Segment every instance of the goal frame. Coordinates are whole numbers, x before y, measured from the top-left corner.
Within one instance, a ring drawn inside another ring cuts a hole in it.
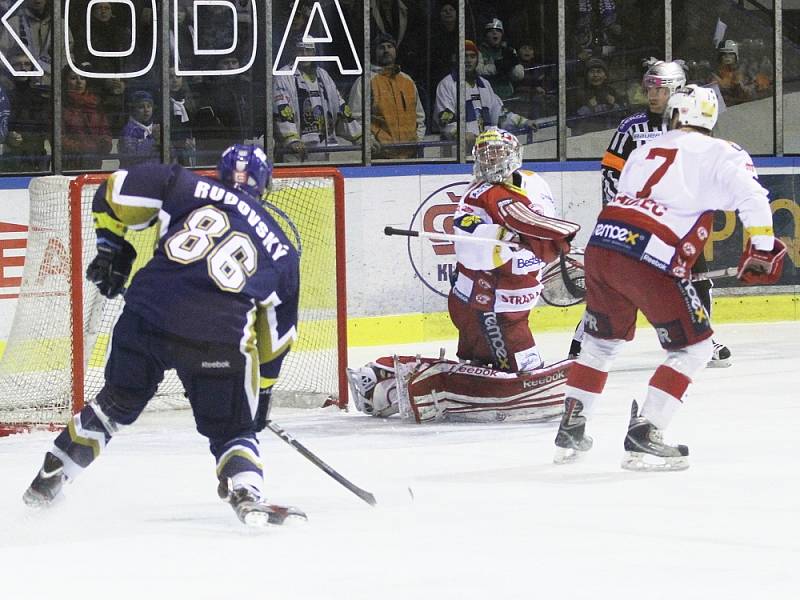
[[[69,276],[71,352],[72,400],[71,413],[75,414],[81,410],[86,402],[84,386],[85,374],[85,337],[83,329],[84,300],[83,295],[83,266],[82,259],[84,244],[82,233],[82,189],[88,185],[98,185],[107,179],[111,172],[80,175],[69,182],[69,211],[70,215],[69,234],[70,239],[69,252],[71,262]],[[334,208],[336,288],[337,370],[336,378],[338,390],[338,397],[335,402],[329,402],[344,410],[347,406],[349,390],[346,376],[347,356],[347,332],[345,214],[344,178],[339,170],[333,167],[278,167],[273,170],[272,179],[303,178],[327,178],[333,181],[335,203]],[[37,430],[56,430],[62,428],[62,424],[0,423],[0,436]],[[216,171],[198,168],[195,173],[215,177]]]

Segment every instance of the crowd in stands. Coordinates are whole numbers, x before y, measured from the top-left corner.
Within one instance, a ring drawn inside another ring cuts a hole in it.
[[[181,165],[202,166],[233,141],[263,142],[268,112],[272,114],[278,162],[316,161],[339,162],[335,153],[346,147],[358,150],[365,134],[374,159],[399,160],[453,156],[460,113],[464,109],[467,145],[487,126],[501,126],[536,140],[536,130],[557,124],[558,102],[557,33],[540,20],[554,14],[546,0],[466,0],[464,60],[467,94],[463,107],[457,104],[458,3],[452,0],[371,0],[371,50],[365,69],[371,97],[369,130],[362,132],[364,78],[340,74],[334,63],[303,61],[320,53],[347,55],[350,40],[340,34],[321,46],[302,37],[320,25],[318,19],[307,32],[315,1],[301,0],[294,14],[292,1],[275,2],[273,56],[280,56],[282,67],[291,70],[297,58],[298,70],[292,75],[274,75],[271,93],[265,95],[265,59],[251,60],[253,26],[246,12],[241,12],[234,28],[229,5],[207,4],[200,6],[202,22],[214,22],[214,27],[193,27],[184,2],[177,5],[177,27],[170,32],[170,55],[178,54],[182,76],[171,70],[169,84],[170,154]],[[62,72],[62,165],[65,170],[100,169],[110,156],[124,166],[160,158],[162,92],[158,65],[148,68],[155,52],[149,0],[133,0],[129,3],[72,0],[90,11],[90,20],[73,18],[64,21],[72,59]],[[660,18],[640,5],[636,14],[620,0],[572,0],[568,3],[567,120],[570,136],[615,127],[623,117],[647,106],[640,82],[650,57],[661,54],[662,41],[641,33],[643,23]],[[6,30],[0,33],[0,46],[15,71],[0,76],[0,137],[3,172],[48,170],[52,109],[52,11],[49,0],[25,0],[8,22],[32,54],[24,54]],[[725,39],[703,56],[684,57],[690,82],[718,86],[727,107],[772,94],[772,65],[761,41]],[[339,0],[357,53],[363,50],[363,9],[360,0]],[[235,31],[242,54],[194,53],[192,48],[229,49]],[[34,68],[31,58],[44,69],[44,77],[20,76]],[[130,6],[140,15],[135,32],[130,29]],[[139,70],[144,74],[131,79],[114,75]],[[85,77],[86,71],[108,73],[103,79]],[[226,75],[198,74],[210,70],[229,71]],[[319,0],[326,11],[334,6],[330,0]],[[425,153],[426,144],[437,152]],[[135,43],[136,52],[125,53]]]

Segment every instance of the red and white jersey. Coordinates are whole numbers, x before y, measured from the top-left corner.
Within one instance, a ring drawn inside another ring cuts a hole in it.
[[[452,292],[456,297],[487,312],[513,312],[530,310],[538,299],[542,287],[538,278],[540,270],[547,265],[527,249],[513,250],[506,246],[457,241],[455,245],[458,268],[458,276]],[[555,207],[550,188],[543,178],[531,171],[519,170],[514,173],[510,184],[473,183],[462,196],[454,218],[454,230],[458,236],[501,239],[509,233],[497,203],[510,199],[526,202],[534,211],[547,216],[555,216]]]
[[[710,234],[715,210],[736,211],[755,247],[771,251],[774,241],[772,215],[766,190],[758,183],[755,167],[748,153],[735,144],[696,132],[673,130],[650,143],[635,150],[628,159],[621,175],[617,194],[600,213],[589,244],[609,248],[638,259],[677,277],[685,277],[700,254]]]

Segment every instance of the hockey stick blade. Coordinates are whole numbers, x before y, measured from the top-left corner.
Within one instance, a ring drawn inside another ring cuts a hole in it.
[[[738,267],[728,267],[730,268],[709,271],[700,273],[692,274],[691,281],[700,281],[718,278],[732,277],[737,275],[738,271]]]
[[[377,502],[373,494],[359,487],[343,476],[276,424],[272,421],[268,421],[266,427],[282,440],[294,448],[302,455],[340,484],[365,502],[371,506],[375,506]]]

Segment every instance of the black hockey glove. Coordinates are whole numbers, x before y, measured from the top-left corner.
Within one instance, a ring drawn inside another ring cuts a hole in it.
[[[268,388],[263,388],[259,390],[259,397],[258,406],[255,419],[255,431],[259,432],[263,430],[268,422],[271,409],[272,395],[272,387]]]
[[[87,279],[96,285],[102,295],[108,298],[113,298],[125,291],[125,284],[130,274],[133,262],[136,257],[136,252],[133,246],[123,239],[122,246],[118,249],[104,244],[98,245],[97,254],[88,267],[86,273]]]

